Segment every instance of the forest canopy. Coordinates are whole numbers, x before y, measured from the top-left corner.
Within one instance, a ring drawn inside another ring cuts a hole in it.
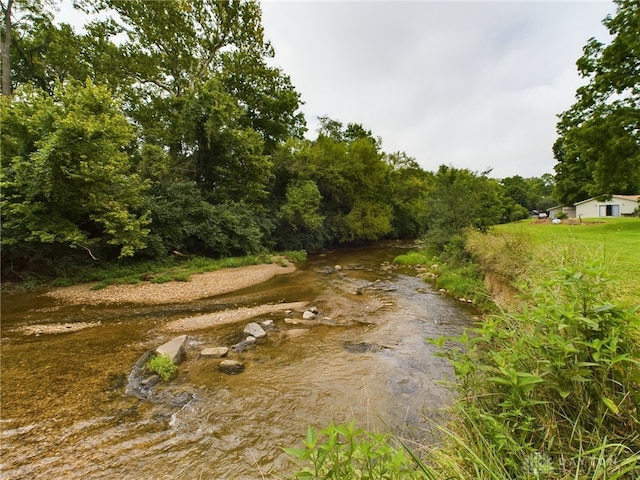
[[[259,3],[251,1],[176,0],[163,2],[108,0],[74,2],[85,13],[101,13],[79,29],[54,22],[51,9],[56,3],[45,0],[3,0],[1,138],[2,266],[4,274],[37,271],[53,274],[67,268],[88,263],[161,258],[173,252],[219,257],[282,249],[317,249],[349,242],[421,237],[428,233],[445,240],[454,229],[481,228],[526,217],[532,209],[550,206],[553,179],[491,179],[488,174],[443,165],[437,172],[426,172],[407,153],[382,151],[382,139],[362,125],[323,117],[316,138],[307,138],[301,96],[286,73],[273,65],[274,49],[264,35]]]

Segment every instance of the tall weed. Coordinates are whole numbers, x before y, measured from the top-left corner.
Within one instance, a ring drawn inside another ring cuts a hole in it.
[[[298,462],[300,470],[293,475],[294,478],[304,478],[334,480],[355,479],[377,479],[400,480],[429,479],[436,478],[400,445],[395,445],[389,435],[367,432],[356,427],[353,421],[348,424],[332,424],[318,432],[312,427],[308,428],[303,448],[288,448],[284,450]]]
[[[568,267],[561,269],[556,279],[548,282],[532,294],[532,306],[519,313],[491,317],[470,334],[457,339],[462,348],[447,349],[441,354],[450,358],[458,378],[457,389],[460,395],[456,408],[463,429],[454,446],[470,472],[478,468],[477,459],[496,456],[505,470],[506,478],[521,478],[526,468],[538,473],[545,468],[531,467],[534,460],[548,459],[556,475],[530,478],[563,478],[569,465],[580,465],[570,474],[580,478],[635,478],[626,474],[637,474],[640,461],[640,320],[635,309],[621,308],[608,302],[607,279],[600,265],[585,263],[580,268]],[[592,458],[594,452],[606,456],[608,468],[598,462],[584,461]],[[447,340],[440,338],[432,341],[442,347]],[[567,459],[559,469],[560,459]],[[598,474],[605,467],[605,477]]]

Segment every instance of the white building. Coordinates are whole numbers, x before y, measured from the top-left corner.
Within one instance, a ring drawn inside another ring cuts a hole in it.
[[[603,201],[599,201],[593,198],[582,201],[575,204],[575,216],[579,218],[612,217],[631,216],[639,207],[638,201],[640,195],[613,195],[609,200]]]

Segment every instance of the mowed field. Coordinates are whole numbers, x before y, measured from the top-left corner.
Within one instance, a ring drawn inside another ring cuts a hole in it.
[[[640,304],[640,218],[595,218],[578,221],[564,221],[560,224],[553,224],[549,221],[529,220],[496,226],[494,230],[495,234],[511,234],[521,238],[529,245],[535,258],[539,258],[539,264],[551,269],[556,265],[560,268],[565,261],[595,260],[602,264],[614,283],[614,293],[616,298],[612,300],[630,305]]]

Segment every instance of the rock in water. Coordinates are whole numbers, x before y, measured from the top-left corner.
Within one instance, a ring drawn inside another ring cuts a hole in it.
[[[173,362],[173,363],[177,365],[183,361],[186,355],[185,345],[187,340],[187,335],[181,335],[160,346],[156,350],[157,355],[168,355]]]
[[[219,365],[219,371],[226,374],[233,375],[238,374],[244,371],[244,365],[240,362],[233,360],[223,360]]]
[[[136,397],[143,400],[147,400],[150,396],[154,385],[149,382],[145,381],[149,375],[148,374],[146,366],[146,362],[154,355],[153,351],[149,350],[142,355],[134,365],[128,377],[125,389],[126,394]]]
[[[200,354],[202,357],[206,357],[219,358],[225,356],[228,352],[228,347],[209,347],[211,348],[206,348],[202,350]]]
[[[266,336],[266,333],[264,329],[258,324],[254,322],[247,324],[243,332],[248,335],[252,336],[258,339],[262,338]]]

